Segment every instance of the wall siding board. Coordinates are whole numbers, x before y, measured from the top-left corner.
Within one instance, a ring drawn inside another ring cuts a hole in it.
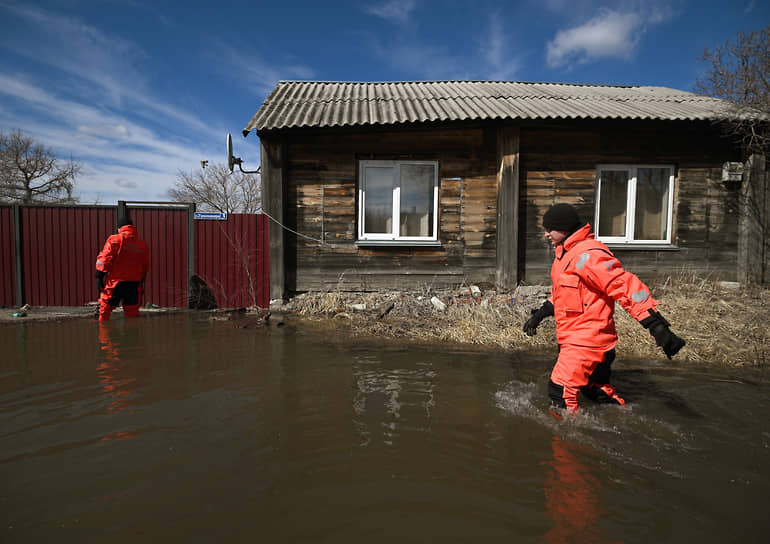
[[[332,245],[319,247],[319,243],[289,235],[287,269],[294,269],[293,281],[287,286],[290,292],[323,289],[375,290],[393,287],[399,283],[386,271],[391,270],[396,277],[418,278],[418,283],[435,276],[436,286],[453,286],[463,281],[463,247],[468,244],[482,250],[482,256],[473,255],[473,260],[481,263],[478,281],[494,281],[495,254],[492,249],[483,249],[494,240],[495,221],[489,222],[484,217],[496,213],[496,171],[494,161],[494,148],[482,149],[491,142],[482,129],[463,130],[447,129],[435,131],[392,131],[315,134],[287,139],[286,150],[287,227],[309,236],[327,241]],[[398,159],[437,160],[439,164],[439,236],[442,246],[437,248],[383,247],[357,246],[357,185],[358,163],[359,159]],[[466,225],[471,236],[468,241],[462,236]]]
[[[522,130],[522,197],[520,201],[520,211],[526,234],[522,237],[523,279],[525,283],[550,283],[549,272],[553,255],[542,235],[542,215],[553,203],[566,202],[575,205],[583,219],[593,223],[595,204],[595,167],[599,164],[672,164],[676,167],[674,223],[676,251],[613,249],[625,266],[645,280],[652,281],[683,269],[703,274],[711,274],[725,280],[734,280],[736,272],[734,259],[737,243],[736,195],[721,182],[721,164],[728,160],[741,160],[725,140],[720,141],[718,129],[707,124],[699,124],[647,123],[635,124],[616,122],[596,125],[601,137],[584,132],[579,138],[566,138],[556,130],[539,127]],[[559,141],[566,146],[560,151],[553,145]]]
[[[321,288],[364,289],[416,286],[430,277],[436,287],[454,286],[465,281],[494,282],[497,256],[497,124],[484,124],[455,128],[447,126],[364,129],[289,131],[285,138],[286,226],[309,236],[332,242],[327,247],[289,235],[287,267],[293,271],[286,287],[290,293]],[[572,203],[586,220],[593,221],[596,165],[608,163],[647,164],[673,164],[676,169],[675,242],[678,248],[674,251],[618,250],[618,254],[638,266],[639,275],[647,279],[680,266],[718,272],[724,279],[734,278],[737,226],[735,196],[719,181],[722,162],[739,159],[729,142],[721,140],[717,128],[705,122],[581,121],[533,122],[520,125],[519,168],[518,277],[526,283],[548,283],[553,254],[542,234],[542,214],[556,202]],[[413,252],[397,247],[365,247],[356,245],[358,161],[364,159],[414,159],[439,161],[439,248]],[[439,275],[435,268],[436,258],[445,268]]]

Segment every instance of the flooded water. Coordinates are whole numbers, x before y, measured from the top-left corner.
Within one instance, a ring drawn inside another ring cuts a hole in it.
[[[245,321],[211,320],[205,315],[179,314],[113,321],[102,327],[90,320],[0,325],[0,542],[15,542],[441,542],[681,542],[763,541],[770,527],[768,517],[770,438],[768,387],[766,371],[721,369],[623,359],[620,347],[614,383],[631,404],[627,407],[586,405],[580,416],[558,419],[549,412],[545,388],[554,353],[522,353],[513,356],[472,350],[345,338],[344,334],[307,328],[256,327]]]

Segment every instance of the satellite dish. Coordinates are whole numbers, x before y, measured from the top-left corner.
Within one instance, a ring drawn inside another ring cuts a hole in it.
[[[242,165],[242,159],[233,155],[233,151],[231,134],[229,132],[227,135],[227,162],[229,173],[233,174],[234,166],[237,165],[242,173],[247,174],[261,174],[261,166],[255,171],[247,171],[243,170]]]
[[[227,135],[227,163],[229,172],[233,174],[233,168],[235,164],[235,159],[233,155],[233,151],[231,134],[229,132]]]

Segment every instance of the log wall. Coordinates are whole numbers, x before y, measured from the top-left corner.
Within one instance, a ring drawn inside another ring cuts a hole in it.
[[[286,289],[290,292],[337,289],[344,290],[414,289],[456,287],[464,283],[492,284],[496,282],[498,201],[498,137],[500,125],[419,128],[374,131],[370,129],[323,131],[298,131],[284,135],[283,162],[285,225],[298,234],[285,231],[285,261]],[[674,234],[676,248],[664,250],[615,250],[627,268],[648,281],[683,269],[734,281],[738,226],[738,191],[721,182],[721,164],[741,159],[713,125],[705,123],[579,121],[571,123],[535,123],[520,125],[517,277],[526,284],[547,283],[553,252],[544,239],[541,226],[542,214],[556,202],[570,202],[588,222],[593,220],[596,165],[606,163],[637,164],[672,164],[676,167]],[[360,246],[356,244],[358,161],[364,159],[398,159],[437,160],[439,164],[439,247]]]
[[[305,134],[288,139],[285,147],[286,193],[286,225],[302,235],[288,234],[286,272],[288,290],[293,291],[327,289],[368,290],[459,286],[462,282],[494,283],[496,263],[496,232],[497,200],[494,132],[480,128],[375,132],[367,131]],[[394,159],[437,160],[439,164],[439,247],[395,246],[360,246],[356,244],[357,190],[358,163],[360,159]]]
[[[730,281],[736,280],[738,221],[738,190],[720,181],[723,162],[740,160],[740,154],[720,134],[718,128],[708,123],[621,122],[581,123],[581,130],[565,125],[522,128],[522,164],[520,209],[522,228],[520,253],[525,264],[519,274],[525,284],[550,283],[549,272],[554,252],[543,237],[542,216],[553,203],[566,202],[575,205],[583,219],[592,223],[595,209],[595,169],[597,164],[673,164],[676,169],[674,217],[674,249],[659,250],[613,249],[626,268],[648,282],[683,271]]]

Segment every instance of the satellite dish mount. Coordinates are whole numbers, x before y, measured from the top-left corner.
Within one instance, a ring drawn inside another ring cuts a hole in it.
[[[249,171],[243,170],[242,165],[242,159],[233,155],[233,150],[231,134],[229,132],[227,135],[227,163],[229,172],[233,173],[235,164],[237,165],[241,172],[245,174],[261,174],[261,167],[254,171]]]

